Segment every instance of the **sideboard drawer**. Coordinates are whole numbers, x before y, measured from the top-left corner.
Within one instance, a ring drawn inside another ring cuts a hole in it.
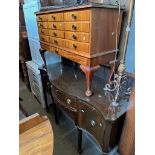
[[[64,23],[62,22],[48,22],[48,27],[49,29],[58,30],[64,30]]]
[[[66,40],[65,43],[65,47],[78,52],[81,53],[88,53],[89,51],[89,44],[87,43],[83,43],[74,41]]]
[[[90,39],[90,34],[88,33],[74,32],[65,32],[65,38],[71,40],[77,41],[84,42],[88,43]]]
[[[90,10],[81,10],[77,11],[72,11],[64,12],[64,20],[67,21],[89,21],[90,19]]]
[[[48,17],[48,21],[63,21],[64,20],[63,15],[63,13],[51,13],[53,14],[49,14]]]
[[[64,39],[57,38],[51,37],[50,38],[50,43],[52,43],[52,44],[57,46],[64,47],[65,46],[65,42]]]
[[[40,38],[41,41],[47,42],[51,41],[49,39],[49,36],[41,35]]]
[[[62,107],[63,106],[69,109],[74,112],[77,112],[76,98],[73,97],[68,95],[65,93],[61,91],[56,88],[52,88],[53,97],[55,97],[55,98],[59,103],[59,105],[60,103]]]
[[[43,29],[39,28],[39,35],[49,35],[49,30],[47,29]]]
[[[84,129],[90,133],[94,136],[101,146],[103,145],[103,141],[104,135],[105,126],[104,119],[100,112],[92,106],[86,103],[79,103],[79,112],[78,123],[79,127]]]
[[[49,35],[53,37],[56,37],[64,39],[65,36],[64,31],[50,30],[49,31]]]
[[[48,27],[48,23],[46,22],[38,22],[38,27],[40,28],[47,29]]]
[[[66,22],[65,25],[65,30],[71,31],[84,32],[90,32],[90,23],[88,22]]]
[[[37,21],[47,21],[48,20],[47,15],[41,15],[37,16]]]

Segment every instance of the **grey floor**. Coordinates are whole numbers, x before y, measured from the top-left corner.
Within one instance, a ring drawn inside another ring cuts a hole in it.
[[[41,115],[47,115],[49,119],[50,119],[54,134],[54,155],[79,155],[79,153],[77,151],[77,130],[73,123],[63,114],[61,116],[59,121],[59,125],[56,125],[54,119],[53,111],[53,107],[51,105],[50,110],[50,111],[48,114],[45,109],[43,109],[39,103],[29,90],[27,88],[24,82],[20,79],[19,84],[20,88],[19,89],[19,94],[20,96],[23,100],[22,104],[23,108],[27,111],[29,115],[31,115],[37,112],[38,113]],[[89,139],[87,135],[84,134],[83,137],[83,144],[82,148],[83,152],[82,151],[81,155],[101,155],[101,153],[98,147]]]

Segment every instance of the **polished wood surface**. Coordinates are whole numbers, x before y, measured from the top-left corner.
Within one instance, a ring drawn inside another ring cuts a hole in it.
[[[92,68],[102,64],[106,64],[110,61],[114,60],[115,54],[118,49],[116,49],[116,35],[119,44],[119,36],[121,27],[122,19],[122,13],[123,15],[122,9],[118,14],[118,10],[104,7],[96,7],[85,5],[78,10],[73,8],[68,10],[65,9],[60,11],[59,9],[51,10],[51,12],[47,11],[37,13],[37,17],[38,25],[39,29],[48,29],[49,33],[47,37],[40,35],[40,39],[41,43],[48,43],[52,48],[44,49],[46,50],[55,48],[59,48],[56,50],[50,52],[53,52],[59,54],[57,51],[63,50],[61,57],[65,53],[70,52],[69,54],[65,54],[65,58],[69,59],[74,55],[74,59],[70,59],[83,65],[86,64],[84,68]],[[91,90],[88,90],[91,86],[91,76],[86,76],[87,83],[87,91],[91,92],[85,94],[92,94]],[[87,58],[81,60],[86,62],[82,63],[77,61],[81,56]],[[49,40],[49,38],[49,34],[51,36]],[[119,24],[118,21],[118,16],[119,18]],[[71,57],[66,57],[69,55]],[[116,31],[117,26],[118,30]],[[41,47],[45,48],[45,46]]]
[[[119,107],[111,107],[110,105],[112,101],[112,94],[106,95],[104,89],[103,89],[106,82],[102,79],[96,76],[93,77],[92,88],[94,93],[92,97],[87,97],[82,93],[86,89],[85,86],[84,74],[81,73],[79,68],[75,66],[70,65],[66,63],[55,63],[57,64],[47,65],[47,72],[51,83],[52,95],[55,103],[57,107],[66,112],[75,124],[79,128],[90,134],[99,145],[101,149],[104,153],[107,153],[114,147],[118,144],[123,125],[125,114],[128,109],[129,101],[129,96],[122,96],[119,100]]]
[[[54,139],[53,132],[51,125],[47,117],[45,116],[42,117],[38,115],[40,114],[35,114],[33,115],[28,117],[20,121],[19,126],[20,131],[19,140],[19,151],[20,155],[28,155],[26,154],[33,155],[52,155],[53,153],[53,143]]]

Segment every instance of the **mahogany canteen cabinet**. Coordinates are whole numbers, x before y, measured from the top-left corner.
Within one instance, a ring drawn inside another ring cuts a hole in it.
[[[87,84],[86,96],[92,96],[91,84],[91,80],[94,73],[100,66],[100,64],[104,64],[108,63],[113,60],[114,60],[116,51],[116,35],[119,42],[119,37],[120,33],[122,18],[123,11],[121,9],[119,19],[117,35],[116,30],[119,13],[117,8],[108,6],[103,8],[102,5],[86,4],[88,5],[81,5],[74,7],[63,8],[40,11],[36,13],[37,17],[38,28],[41,46],[40,52],[43,53],[47,50],[55,53],[61,56],[71,60],[80,64],[80,67],[85,74],[86,78],[86,86]]]

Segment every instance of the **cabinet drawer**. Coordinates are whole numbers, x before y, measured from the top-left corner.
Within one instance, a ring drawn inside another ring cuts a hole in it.
[[[90,30],[90,23],[88,22],[67,22],[69,23],[65,23],[65,30],[72,31],[86,32],[89,32]]]
[[[58,30],[64,30],[64,23],[62,22],[48,22],[48,27],[49,29]]]
[[[78,121],[79,127],[83,128],[84,129],[90,133],[94,136],[101,146],[103,145],[104,132],[105,128],[105,124],[104,119],[100,112],[97,110],[92,106],[86,103],[81,103],[83,104],[79,104],[79,114]]]
[[[59,49],[55,47],[50,47],[50,51],[52,51],[54,53],[58,54],[60,50],[61,49]]]
[[[50,50],[50,46],[46,44],[42,43],[41,42],[41,46],[43,49]]]
[[[90,10],[81,10],[79,11],[73,11],[65,12],[64,15],[64,20],[67,21],[89,21],[90,19]]]
[[[38,22],[38,27],[44,29],[48,28],[48,23],[46,22]]]
[[[52,88],[52,91],[53,95],[56,99],[62,106],[66,107],[72,111],[77,112],[76,98],[73,97],[68,95],[65,93],[55,88]]]
[[[41,41],[47,42],[51,41],[49,39],[49,36],[41,35],[40,38]]]
[[[49,14],[48,17],[48,21],[63,21],[64,17],[63,19],[63,13],[51,13],[53,14]]]
[[[48,16],[46,15],[40,15],[38,16],[37,17],[37,21],[47,21],[48,20]]]
[[[89,44],[88,43],[84,43],[73,41],[66,40],[65,43],[65,47],[78,52],[87,53],[89,52]]]
[[[47,29],[43,29],[39,28],[39,35],[49,35],[49,30]]]
[[[86,33],[76,32],[65,32],[65,38],[70,40],[81,41],[79,42],[84,42],[88,43],[90,39],[90,34]]]
[[[50,30],[49,31],[49,35],[53,37],[56,37],[64,39],[65,33],[64,35],[64,31]]]
[[[50,37],[50,43],[55,44],[53,45],[64,47],[65,45],[64,39],[54,38],[55,37]]]

